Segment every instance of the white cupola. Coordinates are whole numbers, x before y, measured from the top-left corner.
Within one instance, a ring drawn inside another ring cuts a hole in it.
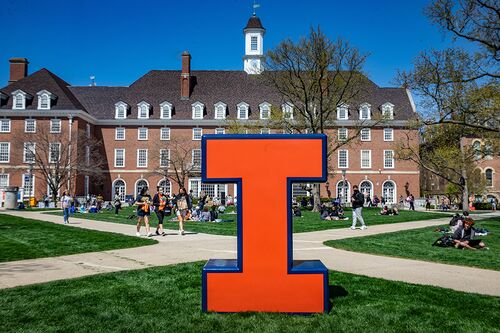
[[[244,70],[249,74],[260,74],[264,70],[263,65],[264,60],[263,45],[263,39],[265,32],[265,30],[259,18],[255,14],[250,17],[246,26],[243,31],[245,36],[245,54],[243,58],[244,62]]]

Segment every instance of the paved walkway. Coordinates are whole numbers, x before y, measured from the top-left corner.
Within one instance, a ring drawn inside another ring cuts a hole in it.
[[[330,269],[345,272],[417,284],[438,286],[463,291],[489,295],[500,296],[500,272],[482,269],[358,253],[325,247],[322,242],[328,240],[371,235],[438,225],[449,222],[449,218],[372,226],[365,230],[336,229],[314,232],[294,234],[294,259],[320,259]],[[102,273],[119,271],[218,258],[236,258],[236,237],[195,233],[179,236],[172,230],[167,237],[154,237],[160,242],[156,245],[134,248],[20,261],[0,263],[0,288],[5,288]],[[135,234],[134,226],[129,225],[73,218],[69,226],[131,235]],[[3,211],[8,214],[32,218],[55,223],[61,223],[61,217],[35,212]],[[480,214],[481,218],[500,215]]]

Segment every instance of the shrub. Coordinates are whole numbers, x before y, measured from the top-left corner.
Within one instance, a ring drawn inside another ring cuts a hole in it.
[[[491,203],[474,202],[473,205],[474,208],[478,210],[491,210],[492,208],[492,207]]]

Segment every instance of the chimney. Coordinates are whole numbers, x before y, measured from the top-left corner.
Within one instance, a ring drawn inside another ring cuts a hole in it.
[[[191,56],[188,51],[184,51],[182,54],[182,62],[181,83],[181,99],[184,100],[188,100],[190,96],[191,91],[190,72],[190,64]]]
[[[9,58],[10,66],[10,75],[9,84],[17,81],[26,77],[28,72],[28,67],[29,61],[25,58],[11,58],[10,60]]]

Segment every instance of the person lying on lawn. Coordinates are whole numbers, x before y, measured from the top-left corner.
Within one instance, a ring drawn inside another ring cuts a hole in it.
[[[455,245],[455,247],[461,249],[465,248],[475,250],[478,248],[484,248],[485,244],[479,239],[474,239],[475,231],[473,227],[474,221],[470,218],[465,218],[463,221],[463,225],[458,228],[453,234],[453,238]]]

